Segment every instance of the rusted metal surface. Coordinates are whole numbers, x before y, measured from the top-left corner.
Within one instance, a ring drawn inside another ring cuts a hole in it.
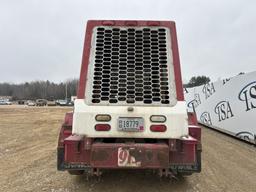
[[[169,142],[169,150],[172,151],[177,151],[177,143],[176,139],[170,139]]]
[[[90,154],[90,150],[86,150],[84,142],[88,140],[84,140],[84,136],[72,135],[70,135],[70,136],[64,139],[64,149],[65,151],[64,155],[64,159],[66,163],[82,163],[84,164],[89,163]]]
[[[107,151],[103,149],[98,149],[100,150],[93,150],[92,153],[91,161],[106,161],[109,157],[110,154],[108,153],[112,151],[113,153],[113,150],[109,150]]]
[[[169,161],[169,150],[167,144],[138,144],[130,143],[132,144],[116,143],[109,144],[103,143],[97,143],[92,145],[91,161],[90,163],[92,167],[109,168],[164,168],[168,167]]]
[[[86,150],[90,150],[91,148],[92,143],[92,139],[90,138],[85,138],[84,141],[84,149]]]
[[[197,148],[196,148],[198,141],[192,137],[184,137],[184,139],[178,140],[176,140],[176,146],[177,150],[175,151],[170,151],[170,164],[177,164],[181,165],[184,164],[188,165],[195,164],[196,162],[196,152]]]
[[[84,139],[84,137],[72,135],[64,140],[65,147],[65,151],[64,158],[66,163],[79,163],[86,164],[89,166],[97,168],[166,168],[173,164],[186,164],[190,165],[196,163],[196,155],[197,147],[200,143],[197,142],[197,140],[191,137],[185,138],[182,140],[169,140],[169,145],[165,143],[158,143],[150,144],[146,143],[142,144],[136,143],[93,143],[92,139]]]

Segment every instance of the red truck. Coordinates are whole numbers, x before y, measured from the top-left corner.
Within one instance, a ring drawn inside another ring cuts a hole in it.
[[[60,130],[57,151],[57,168],[62,171],[66,170],[71,174],[79,175],[85,173],[99,176],[106,169],[150,169],[158,172],[160,176],[188,175],[201,171],[201,129],[198,125],[195,114],[187,112],[183,91],[175,23],[171,21],[89,20],[87,23],[79,85],[73,112],[66,113],[64,122]]]

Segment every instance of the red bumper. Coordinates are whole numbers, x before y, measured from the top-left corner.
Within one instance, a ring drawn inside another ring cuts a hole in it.
[[[191,137],[180,140],[169,140],[169,143],[156,143],[152,144],[144,143],[143,144],[137,143],[93,143],[91,139],[86,139],[82,136],[71,135],[64,140],[64,162],[68,167],[77,165],[82,166],[80,165],[98,168],[163,168],[167,168],[171,165],[191,165],[195,164],[196,160],[196,150],[197,140]]]

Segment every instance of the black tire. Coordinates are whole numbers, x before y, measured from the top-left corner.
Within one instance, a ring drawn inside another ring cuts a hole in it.
[[[178,178],[181,178],[192,175],[192,172],[184,172],[180,173],[180,172],[177,174]]]
[[[84,170],[68,170],[69,174],[72,175],[83,175],[84,174]]]
[[[197,172],[200,173],[201,171],[202,166],[201,161],[201,151],[197,151],[197,168],[198,166]]]

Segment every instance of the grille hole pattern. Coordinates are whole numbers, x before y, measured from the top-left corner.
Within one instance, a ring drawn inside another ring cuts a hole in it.
[[[98,27],[96,31],[96,49],[94,62],[92,98],[91,103],[122,103],[131,104],[139,102],[143,104],[169,104],[169,94],[167,56],[167,32],[165,28],[112,28]]]

